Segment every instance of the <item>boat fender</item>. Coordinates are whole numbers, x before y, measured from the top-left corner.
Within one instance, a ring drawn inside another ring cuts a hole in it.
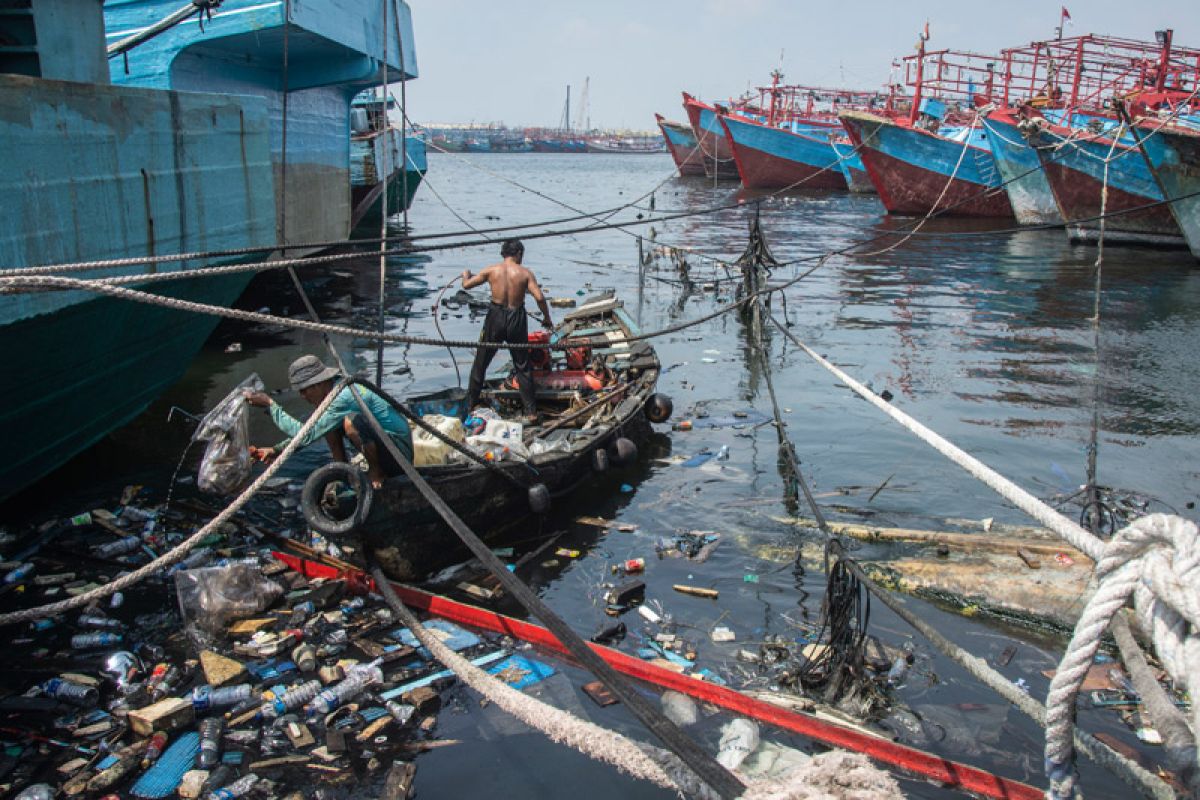
[[[529,504],[532,512],[536,514],[543,514],[549,509],[551,501],[550,493],[546,485],[542,483],[536,483],[529,487],[528,494]]]
[[[664,394],[658,393],[654,393],[647,398],[644,404],[644,413],[649,420],[654,423],[661,423],[667,421],[673,413],[673,403],[670,397]]]
[[[636,444],[631,440],[625,437],[619,437],[609,445],[608,453],[610,461],[617,466],[622,467],[630,465],[636,461],[638,452]]]
[[[310,474],[303,487],[301,498],[301,508],[310,527],[324,536],[342,536],[352,531],[364,522],[370,513],[373,491],[365,473],[355,466],[340,462],[334,462],[322,467]],[[335,483],[344,483],[354,491],[356,505],[350,514],[340,519],[333,518],[321,504],[327,487]]]
[[[607,471],[609,464],[609,455],[607,450],[603,448],[598,448],[592,452],[592,466],[595,472],[600,473]]]

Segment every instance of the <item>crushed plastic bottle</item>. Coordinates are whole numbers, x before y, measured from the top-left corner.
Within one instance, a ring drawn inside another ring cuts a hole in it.
[[[319,680],[310,680],[293,687],[282,695],[262,705],[258,714],[263,718],[269,721],[273,720],[287,712],[300,707],[307,703],[319,694],[323,688]]]
[[[141,765],[143,769],[147,769],[160,757],[166,746],[168,739],[168,735],[161,731],[155,733],[151,736],[142,760]]]
[[[34,784],[24,789],[20,794],[16,795],[15,800],[54,800],[57,793],[55,789],[47,784]]]
[[[310,717],[330,713],[360,694],[368,687],[383,682],[382,670],[375,664],[357,666],[347,671],[347,675],[344,680],[320,692],[305,708]]]
[[[209,717],[200,721],[199,726],[200,741],[195,763],[197,768],[210,770],[220,762],[221,738],[224,727],[224,720],[219,717]]]
[[[35,570],[35,565],[29,561],[20,565],[5,575],[3,579],[4,584],[13,584],[21,582]]]
[[[302,673],[309,673],[315,671],[319,665],[316,654],[316,648],[308,643],[304,643],[294,649],[292,653],[292,659]]]
[[[253,773],[249,773],[236,781],[223,788],[218,789],[208,794],[205,800],[231,800],[248,794],[259,780],[258,776]]]
[[[141,546],[141,540],[136,537],[124,537],[94,548],[93,547],[92,554],[100,558],[111,558],[131,553],[137,551]]]
[[[200,714],[212,709],[220,709],[239,705],[252,697],[253,692],[251,684],[242,684],[214,689],[207,683],[194,688],[191,696],[193,707],[196,713]]]
[[[113,630],[122,629],[124,626],[121,621],[107,617],[101,614],[93,613],[80,615],[78,623],[81,627],[109,629]]]
[[[41,691],[49,697],[64,701],[74,705],[92,705],[98,700],[98,691],[93,687],[87,686],[57,678],[53,678],[44,682],[41,686]]]
[[[97,632],[99,633],[81,634],[73,636],[70,641],[72,649],[78,650],[110,647],[120,644],[123,640],[122,634],[105,632]]]

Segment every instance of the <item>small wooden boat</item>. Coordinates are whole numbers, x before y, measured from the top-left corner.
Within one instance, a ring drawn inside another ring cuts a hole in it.
[[[661,365],[649,341],[624,342],[640,330],[612,293],[587,298],[579,308],[569,312],[547,340],[558,348],[534,351],[534,381],[540,423],[523,427],[521,442],[485,465],[456,454],[449,463],[417,466],[421,474],[463,521],[487,542],[534,513],[544,512],[549,500],[566,493],[594,473],[633,462],[652,422],[663,422],[671,415],[671,400],[654,392]],[[313,473],[305,490],[304,511],[309,525],[353,550],[359,542],[370,548],[389,575],[400,580],[419,578],[460,558],[465,548],[405,476],[391,478],[374,494],[358,530],[340,532],[349,513],[334,514],[318,504],[324,488],[311,486],[319,473]],[[409,405],[419,415],[466,416],[462,389],[410,398]],[[514,418],[520,411],[519,394],[511,378],[488,380],[481,399]]]

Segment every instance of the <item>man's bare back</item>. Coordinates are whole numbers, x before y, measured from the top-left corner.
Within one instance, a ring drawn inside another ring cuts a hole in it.
[[[463,272],[462,277],[464,290],[474,288],[488,282],[491,292],[492,302],[507,308],[519,308],[523,307],[526,294],[531,295],[541,310],[544,318],[543,327],[552,327],[548,305],[534,274],[514,258],[509,257],[502,262],[490,265],[473,276],[469,270]]]

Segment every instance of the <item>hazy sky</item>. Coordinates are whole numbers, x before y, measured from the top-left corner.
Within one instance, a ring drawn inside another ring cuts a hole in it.
[[[927,18],[930,22],[930,49],[949,48],[986,52],[1053,37],[1061,3],[1030,0],[922,0],[805,2],[790,0],[623,0],[538,2],[531,0],[411,0],[420,78],[408,85],[409,117],[418,122],[503,122],[516,126],[557,126],[562,113],[567,83],[572,86],[572,118],[576,115],[584,78],[590,76],[589,103],[592,125],[652,129],[654,111],[682,120],[681,90],[706,98],[725,98],[764,83],[781,60],[787,82],[869,89],[886,83],[892,58],[910,53]],[[1066,4],[1073,20],[1064,34],[1103,33],[1153,41],[1156,28],[1172,27],[1176,43],[1200,48],[1200,3],[1196,0],[1074,0]]]

